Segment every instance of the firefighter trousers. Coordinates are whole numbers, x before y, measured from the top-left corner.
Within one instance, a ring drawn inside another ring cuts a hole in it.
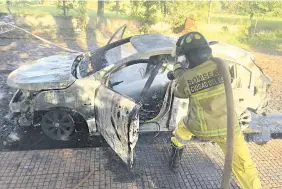
[[[232,169],[234,174],[239,182],[240,185],[242,189],[260,189],[261,187],[260,179],[259,178],[258,173],[252,160],[246,143],[243,135],[240,131],[240,133],[235,134],[234,141],[234,154],[233,165]],[[176,147],[183,148],[185,144],[187,144],[190,139],[191,139],[193,135],[189,130],[182,120],[182,121],[179,122],[175,131],[175,135],[170,138],[172,142]],[[226,138],[222,137],[213,137],[209,138],[204,138],[215,142],[216,142],[223,151],[225,155],[226,149],[225,151],[226,143]]]

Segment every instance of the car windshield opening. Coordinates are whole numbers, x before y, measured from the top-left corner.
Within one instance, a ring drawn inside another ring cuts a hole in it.
[[[125,58],[126,58],[135,54],[138,52],[132,45],[129,41],[128,43],[123,44],[119,46],[113,48],[109,50],[105,53],[105,58],[107,62],[107,66],[113,64],[114,64]]]

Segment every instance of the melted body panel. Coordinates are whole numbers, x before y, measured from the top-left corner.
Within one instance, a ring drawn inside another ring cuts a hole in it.
[[[32,101],[33,107],[35,111],[47,111],[51,109],[60,107],[61,108],[66,108],[77,112],[88,122],[93,124],[89,125],[88,123],[89,132],[91,133],[98,132],[95,125],[94,104],[95,94],[101,84],[101,82],[97,80],[92,76],[90,76],[85,78],[77,80],[69,88],[62,90],[50,90],[41,92],[37,95],[36,95]]]
[[[170,53],[173,50],[174,46],[174,42],[169,37],[159,34],[147,34],[149,35],[145,35],[135,36],[130,39],[130,40],[132,44],[138,52],[144,53],[145,52],[156,52],[160,50],[166,49],[170,50]]]
[[[139,133],[139,115],[138,117],[139,106],[137,105],[131,100],[113,91],[102,85],[97,92],[95,100],[95,108],[96,122],[98,126],[99,131],[113,150],[114,150],[125,163],[131,167],[133,162],[133,150],[137,142]]]
[[[65,88],[72,84],[75,80],[71,73],[71,69],[75,55],[59,55],[55,56],[52,56],[40,59],[29,65],[22,66],[11,73],[8,77],[7,81],[8,85],[14,87],[22,89],[37,91],[51,89],[58,89]]]

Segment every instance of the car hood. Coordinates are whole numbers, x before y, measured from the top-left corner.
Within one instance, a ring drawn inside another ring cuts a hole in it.
[[[40,59],[35,61],[31,64],[22,66],[14,71],[8,76],[7,83],[9,86],[28,90],[37,91],[51,89],[58,89],[65,88],[71,85],[76,79],[71,73],[71,68],[76,55],[60,55],[52,56]]]

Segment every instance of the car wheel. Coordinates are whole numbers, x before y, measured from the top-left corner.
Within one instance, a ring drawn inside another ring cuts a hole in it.
[[[241,128],[242,131],[248,128],[250,124],[251,120],[251,112],[248,110],[244,111],[239,117],[239,124]]]
[[[50,111],[49,111],[42,117],[41,124],[40,124],[43,131],[48,137],[53,139],[54,140],[68,140],[72,133],[74,132],[75,128],[75,124],[73,119],[71,115],[64,110],[52,110]]]

